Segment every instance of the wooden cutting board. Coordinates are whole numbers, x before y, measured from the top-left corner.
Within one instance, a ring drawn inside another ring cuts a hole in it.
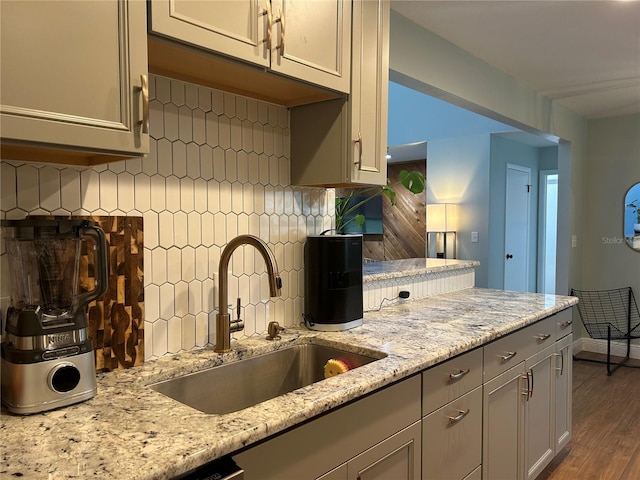
[[[96,362],[96,370],[102,372],[128,368],[142,364],[144,360],[144,321],[143,242],[143,218],[128,216],[92,216],[79,218],[93,220],[105,231],[108,253],[108,289],[102,298],[89,304],[87,313],[89,335],[93,342]],[[80,269],[80,291],[88,291],[93,289],[95,275],[92,242],[83,242]]]

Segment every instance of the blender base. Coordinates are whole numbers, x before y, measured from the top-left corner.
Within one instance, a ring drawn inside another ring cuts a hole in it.
[[[97,390],[94,357],[93,352],[87,352],[82,354],[34,363],[24,364],[11,363],[4,358],[1,359],[1,372],[2,402],[10,412],[20,414],[29,414],[42,412],[88,400],[96,395]]]

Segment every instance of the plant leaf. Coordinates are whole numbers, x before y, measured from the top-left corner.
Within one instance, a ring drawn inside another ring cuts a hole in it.
[[[365,216],[361,214],[356,214],[354,218],[357,226],[361,226],[365,221]]]
[[[386,187],[382,187],[382,193],[389,199],[392,206],[396,205],[396,194],[394,190],[390,188]]]
[[[402,170],[399,175],[400,180],[403,186],[407,189],[414,194],[420,193],[424,191],[425,181],[423,175],[416,171],[409,172],[405,170]]]

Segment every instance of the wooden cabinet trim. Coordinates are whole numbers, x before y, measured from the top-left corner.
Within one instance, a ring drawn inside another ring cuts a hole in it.
[[[331,99],[340,98],[341,94],[272,73],[261,68],[208,52],[153,35],[148,36],[149,71],[155,74],[177,79],[284,106],[289,107],[319,102]]]

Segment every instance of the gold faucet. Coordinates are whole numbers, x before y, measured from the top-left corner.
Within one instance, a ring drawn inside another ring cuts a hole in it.
[[[238,304],[238,318],[232,321],[228,312],[227,295],[228,297],[228,265],[234,251],[241,245],[250,245],[256,248],[265,260],[268,275],[270,294],[271,297],[280,296],[280,290],[282,286],[282,282],[278,272],[277,262],[274,255],[265,242],[256,236],[248,235],[239,235],[230,241],[226,246],[222,252],[219,265],[219,280],[218,291],[219,295],[218,308],[218,313],[216,316],[216,346],[214,351],[218,353],[223,353],[231,351],[230,345],[231,341],[231,333],[244,329],[244,323],[240,318]]]

